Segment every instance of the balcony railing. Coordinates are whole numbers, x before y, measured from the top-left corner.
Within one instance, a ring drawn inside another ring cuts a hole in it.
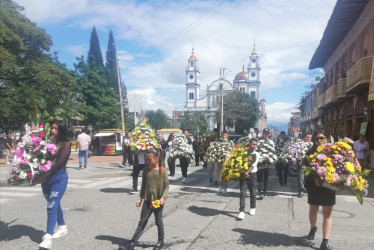
[[[318,100],[317,108],[318,106],[318,108],[322,108],[325,104],[325,93],[324,93],[320,95],[319,94]]]
[[[321,114],[322,113],[320,108],[319,110],[317,107],[316,107],[314,107],[311,113],[311,119],[313,119],[318,118]]]
[[[335,102],[337,98],[338,86],[339,85],[334,85],[332,86],[326,91],[325,96],[325,105],[326,105],[332,102]]]
[[[352,68],[347,71],[347,80],[348,78],[347,85],[347,89],[348,91],[353,89],[362,84],[365,84],[370,82],[370,78],[372,65],[373,61],[373,57],[369,56],[371,57],[365,57],[359,60]]]
[[[346,87],[347,79],[345,78],[341,79],[339,79],[338,82],[337,86],[338,86],[337,94],[337,98],[342,98],[346,97]]]

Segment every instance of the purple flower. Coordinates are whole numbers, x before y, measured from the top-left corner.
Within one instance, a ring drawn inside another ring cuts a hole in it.
[[[345,186],[349,187],[351,184],[351,180],[350,176],[348,176],[346,177]]]
[[[316,157],[318,161],[323,161],[328,157],[324,154],[317,154],[317,155]]]
[[[17,150],[15,154],[18,158],[22,157],[24,150],[24,148],[19,148],[19,150]]]
[[[57,149],[56,145],[52,144],[46,144],[45,148],[49,151],[52,155],[56,153],[55,152],[57,151]]]
[[[34,152],[35,152],[39,150],[40,149],[40,145],[38,145],[31,151]]]
[[[35,143],[39,143],[43,141],[42,138],[38,137],[33,137],[31,141],[31,144],[34,145]]]

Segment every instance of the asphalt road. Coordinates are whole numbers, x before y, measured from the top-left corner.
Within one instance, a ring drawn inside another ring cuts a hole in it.
[[[315,240],[309,242],[305,237],[309,230],[307,197],[297,198],[296,193],[296,177],[290,177],[288,187],[279,187],[275,171],[271,171],[269,187],[269,197],[257,201],[256,216],[251,216],[247,213],[243,222],[236,219],[239,208],[239,194],[238,183],[230,182],[227,195],[218,194],[216,185],[209,183],[206,168],[190,166],[188,170],[189,176],[186,184],[182,184],[180,168],[176,168],[176,176],[170,178],[170,192],[164,211],[164,220],[166,249],[318,249],[322,238],[322,215],[318,214],[318,229]],[[68,230],[67,235],[53,241],[53,249],[115,249],[132,237],[139,220],[140,209],[135,206],[138,196],[129,194],[132,183],[131,169],[119,167],[120,157],[90,158],[88,169],[78,170],[74,154],[68,164],[69,182],[68,187],[62,201],[62,205]],[[46,202],[41,193],[40,185],[28,187],[0,187],[0,249],[37,249],[46,226]],[[374,191],[371,187],[363,205],[359,204],[354,196],[347,191],[339,192],[333,214],[333,224],[329,245],[334,249],[373,249],[374,243]],[[157,240],[157,229],[152,215],[136,249],[152,249]],[[249,212],[249,198],[248,196],[246,211]],[[374,185],[374,179],[370,177],[369,182]],[[0,171],[4,172],[6,168],[2,167]]]

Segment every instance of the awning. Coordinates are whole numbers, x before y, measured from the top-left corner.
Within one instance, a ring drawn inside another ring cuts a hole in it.
[[[94,137],[98,137],[109,136],[116,134],[114,133],[108,133],[110,132],[106,133],[102,132],[103,133],[98,133],[95,135],[94,136]]]

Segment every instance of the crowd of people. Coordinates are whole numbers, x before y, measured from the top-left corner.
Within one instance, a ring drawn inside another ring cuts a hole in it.
[[[161,249],[164,245],[164,233],[162,217],[162,211],[168,195],[169,184],[168,176],[175,176],[176,157],[168,157],[169,150],[173,147],[174,133],[170,134],[166,141],[161,133],[157,135],[159,147],[137,152],[132,149],[130,143],[132,133],[126,132],[123,141],[123,166],[127,165],[132,168],[132,177],[133,181],[131,194],[140,194],[136,206],[141,208],[140,221],[131,240],[122,245],[119,249],[133,249],[142,234],[150,216],[154,213],[158,230],[158,242],[153,249]],[[55,135],[58,151],[53,157],[54,162],[50,171],[40,177],[35,181],[41,183],[43,194],[47,201],[47,229],[42,241],[39,246],[46,249],[50,249],[52,245],[52,239],[66,235],[67,231],[61,206],[61,200],[65,192],[68,181],[68,176],[66,172],[66,167],[71,151],[71,145],[67,138],[67,125],[61,121],[54,121],[51,126],[51,133]],[[255,136],[251,138],[245,146],[248,153],[254,160],[246,172],[247,177],[239,180],[240,195],[238,220],[243,220],[245,216],[245,199],[249,191],[250,204],[249,215],[256,215],[256,200],[267,197],[267,191],[270,165],[258,167],[261,152],[256,151],[259,143],[266,144],[268,148],[273,149],[280,155],[285,145],[290,139],[283,130],[274,142],[270,137],[270,130],[266,128],[261,133],[255,129]],[[323,240],[319,249],[330,249],[328,241],[332,223],[332,213],[336,198],[336,192],[321,186],[310,178],[305,178],[301,166],[310,164],[306,160],[293,162],[297,167],[298,198],[302,198],[306,192],[308,196],[310,229],[307,236],[309,240],[313,240],[317,229],[317,214],[321,205],[323,217],[322,230]],[[227,193],[228,182],[221,176],[223,164],[206,160],[205,155],[211,143],[215,141],[229,141],[228,132],[224,131],[219,135],[218,129],[214,129],[212,135],[205,138],[197,136],[192,141],[187,130],[182,131],[189,147],[193,148],[195,157],[195,166],[202,166],[207,168],[207,177],[210,183],[217,185],[219,193]],[[84,130],[76,139],[79,146],[79,168],[87,166],[87,156],[91,140]],[[368,160],[366,154],[369,150],[369,145],[364,135],[360,135],[360,139],[354,142],[354,148],[360,164],[364,167]],[[304,141],[314,143],[305,155],[313,155],[326,138],[321,132],[317,132],[312,135],[308,132],[304,136]],[[279,159],[275,164],[280,186],[287,186],[289,164]],[[191,163],[186,157],[179,157],[179,163],[182,174],[182,183],[186,183],[188,168]],[[15,147],[10,133],[5,141],[8,156]],[[138,178],[141,171],[143,171],[140,191],[138,187]],[[56,222],[58,227],[55,232]],[[260,133],[261,138],[257,138]]]

